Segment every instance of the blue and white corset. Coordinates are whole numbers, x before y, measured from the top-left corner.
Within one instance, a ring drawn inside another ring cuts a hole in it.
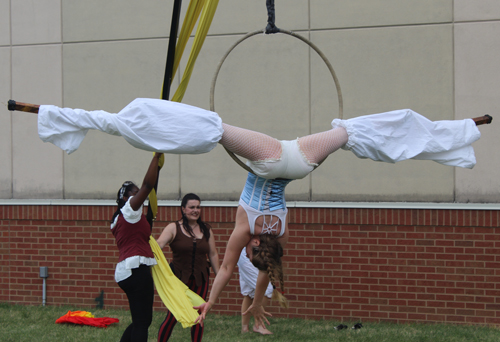
[[[286,210],[285,193],[285,187],[293,180],[287,179],[267,179],[257,176],[252,173],[249,173],[243,190],[240,197],[240,201],[242,201],[254,209],[262,212],[280,210]]]

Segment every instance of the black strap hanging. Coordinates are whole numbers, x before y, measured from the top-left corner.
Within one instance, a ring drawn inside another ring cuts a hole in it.
[[[169,99],[170,88],[172,80],[173,69],[175,54],[175,50],[177,38],[182,0],[175,0],[173,8],[172,18],[169,39],[169,43],[167,55],[166,65],[163,85],[162,98],[164,101]]]
[[[161,97],[164,101],[169,99],[170,88],[172,80],[173,68],[175,56],[175,52],[179,22],[182,0],[175,0],[174,3],[171,24],[169,40],[166,63],[163,86]],[[149,204],[148,207],[146,218],[152,229],[153,225],[154,215],[152,209]],[[157,192],[160,169],[158,166],[158,175],[156,183],[154,187],[156,194]]]
[[[275,26],[275,11],[274,0],[266,0],[266,5],[268,13],[268,23],[266,27],[265,32],[267,34],[277,33],[281,30],[279,28]]]

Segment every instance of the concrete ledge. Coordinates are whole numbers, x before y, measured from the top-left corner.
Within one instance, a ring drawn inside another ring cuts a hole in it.
[[[461,210],[500,210],[500,203],[449,203],[387,202],[312,202],[290,201],[286,203],[288,208],[348,208],[371,209],[406,209]],[[4,199],[0,201],[0,206],[18,205],[25,206],[35,205],[46,206],[58,206],[62,205],[71,206],[116,206],[115,200],[85,200],[41,199]],[[201,206],[210,207],[237,207],[239,202],[233,201],[203,201]],[[160,207],[176,207],[180,206],[181,201],[168,201],[165,200],[157,202]]]

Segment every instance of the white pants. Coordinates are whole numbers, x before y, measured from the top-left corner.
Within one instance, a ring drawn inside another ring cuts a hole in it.
[[[349,138],[348,143],[342,148],[353,152],[357,157],[392,163],[409,159],[432,160],[442,164],[467,168],[473,168],[476,162],[472,143],[480,138],[480,133],[473,119],[455,120],[431,121],[423,116],[409,109],[403,109],[385,113],[362,116],[346,120],[335,119],[332,123],[333,128],[340,126],[347,130]]]
[[[217,113],[180,103],[156,99],[147,99],[137,98],[116,114],[109,113],[104,111],[88,111],[81,109],[60,108],[52,105],[44,105],[40,106],[38,117],[38,131],[40,139],[45,142],[50,142],[64,150],[69,154],[75,151],[80,145],[89,129],[95,129],[112,135],[123,136],[128,143],[137,148],[149,151],[179,154],[193,154],[206,153],[213,149],[221,138],[223,133],[222,122]]]

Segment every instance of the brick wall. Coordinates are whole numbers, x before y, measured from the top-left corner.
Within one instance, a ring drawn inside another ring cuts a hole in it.
[[[287,311],[273,304],[270,309],[274,316],[334,320],[349,320],[443,322],[500,325],[500,243],[499,210],[427,210],[328,208],[290,208],[290,239],[284,257],[286,295],[291,303]],[[114,211],[114,207],[103,206],[8,205],[0,207],[0,302],[37,305],[42,303],[42,280],[39,276],[39,266],[48,266],[49,274],[47,281],[47,305],[70,305],[77,309],[96,306],[94,299],[104,290],[104,305],[109,308],[127,308],[126,297],[113,280],[114,268],[118,255],[108,222]],[[203,218],[213,226],[220,255],[222,260],[227,239],[232,230],[236,209],[232,207],[204,207]],[[239,315],[241,300],[239,292],[238,278],[235,274],[212,312],[222,314]],[[157,237],[166,223],[178,218],[178,208],[160,207],[153,235]],[[154,309],[161,310],[163,306],[157,297]]]

